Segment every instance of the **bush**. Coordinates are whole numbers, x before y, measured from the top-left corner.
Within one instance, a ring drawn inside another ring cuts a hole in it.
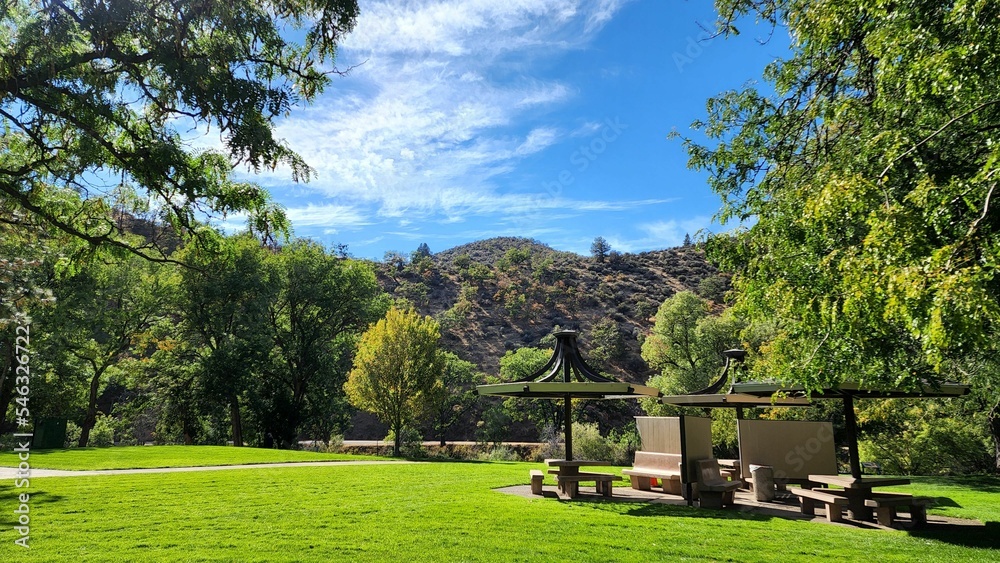
[[[342,435],[332,435],[325,445],[323,449],[326,453],[339,453],[343,450],[344,438]]]
[[[540,439],[542,445],[533,450],[529,456],[531,461],[537,462],[541,462],[547,459],[560,459],[565,457],[565,452],[563,436],[553,425],[549,424],[540,429]]]
[[[404,458],[422,458],[427,457],[426,451],[423,447],[423,438],[420,432],[416,428],[410,427],[403,427],[400,452]],[[395,439],[394,433],[391,429],[385,439],[388,444],[393,444]]]
[[[488,452],[482,452],[478,457],[478,461],[521,461],[520,457],[514,449],[505,444],[494,445]]]
[[[597,424],[573,423],[573,440],[574,456],[581,459],[604,460],[612,460],[615,453],[613,445],[601,435]]]
[[[113,446],[115,436],[114,429],[115,421],[113,417],[105,415],[98,415],[90,434],[88,445],[95,447],[106,447]]]
[[[81,427],[71,421],[67,422],[66,435],[64,446],[67,448],[74,448],[78,446],[82,431]]]

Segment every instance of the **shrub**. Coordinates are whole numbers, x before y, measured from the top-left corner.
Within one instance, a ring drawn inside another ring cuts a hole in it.
[[[88,445],[95,447],[108,447],[114,445],[114,429],[115,421],[112,417],[105,415],[99,415],[96,419],[95,423],[91,431]]]
[[[542,444],[534,449],[529,456],[530,460],[536,462],[541,462],[548,458],[559,459],[565,457],[565,452],[563,436],[553,425],[547,424],[540,430],[540,440]]]
[[[406,458],[422,458],[427,457],[427,453],[423,446],[423,439],[422,435],[418,429],[408,426],[403,428],[400,449],[401,455]],[[391,429],[384,440],[388,443],[393,444],[396,436]]]
[[[70,421],[67,424],[66,432],[65,447],[70,448],[74,448],[78,446],[82,430],[80,426]]]
[[[597,424],[573,423],[573,441],[574,455],[582,459],[605,460],[611,460],[614,456],[614,448],[611,443],[601,435]]]
[[[339,453],[343,450],[344,438],[342,435],[332,435],[325,445],[324,450],[327,453]]]
[[[479,454],[478,459],[480,461],[521,461],[520,457],[514,449],[505,444],[499,444],[494,446],[487,452],[483,452]]]

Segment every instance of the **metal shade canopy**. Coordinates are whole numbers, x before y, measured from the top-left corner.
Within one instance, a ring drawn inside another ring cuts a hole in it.
[[[751,407],[810,407],[811,401],[805,397],[763,397],[742,393],[729,393],[727,394],[675,395],[668,395],[660,398],[660,403],[681,406],[708,408],[717,408],[728,407],[732,408]]]
[[[566,459],[572,461],[572,431],[571,400],[575,398],[582,399],[610,399],[647,397],[658,397],[663,394],[656,388],[622,382],[600,375],[583,360],[576,342],[577,332],[567,330],[554,333],[556,344],[552,356],[542,368],[526,378],[515,382],[483,385],[477,386],[476,391],[481,395],[529,398],[562,399],[564,404]]]
[[[855,398],[870,399],[905,398],[942,398],[962,396],[970,392],[970,385],[947,382],[935,383],[925,382],[915,389],[881,389],[864,386],[852,381],[846,381],[836,386],[808,392],[804,387],[795,385],[785,386],[776,383],[762,382],[752,382],[734,383],[731,388],[731,392],[761,397],[770,397],[777,393],[793,398],[807,397],[814,400],[827,399],[842,399],[852,477],[860,481],[862,474],[858,451],[857,427],[853,402]]]
[[[683,406],[705,408],[722,408],[727,407],[736,409],[737,418],[742,418],[742,408],[749,407],[810,406],[809,398],[801,397],[783,397],[759,396],[733,392],[732,385],[727,393],[720,392],[730,378],[729,373],[734,366],[742,366],[748,352],[740,349],[730,349],[721,353],[725,358],[724,366],[720,377],[706,388],[683,395],[670,395],[659,398],[661,403],[677,406]],[[733,378],[733,385],[736,380],[735,372]]]

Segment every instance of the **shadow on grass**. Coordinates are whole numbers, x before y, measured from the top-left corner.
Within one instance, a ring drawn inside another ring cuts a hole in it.
[[[929,497],[932,498],[934,503],[932,506],[937,507],[942,507],[961,508],[962,506],[949,497]]]
[[[696,506],[688,506],[684,503],[651,503],[646,499],[605,499],[595,496],[590,497],[579,497],[570,501],[563,501],[583,507],[635,517],[680,517],[724,520],[743,519],[763,522],[772,520],[777,518],[791,520],[799,518],[775,514],[771,514],[743,505],[738,505],[720,509],[703,509]]]
[[[9,503],[12,507],[10,511],[4,511],[0,520],[0,528],[5,529],[20,525],[17,521],[18,515],[12,511],[20,504],[17,500],[20,494],[27,493],[31,496],[28,503],[30,511],[34,511],[41,505],[57,503],[63,500],[63,496],[47,493],[43,491],[36,490],[17,489],[12,486],[0,487],[0,498],[5,499],[9,498],[13,501]]]
[[[933,540],[953,545],[973,548],[1000,549],[1000,522],[987,522],[982,526],[975,526],[939,523],[933,523],[922,529],[907,531],[910,535],[917,538]]]

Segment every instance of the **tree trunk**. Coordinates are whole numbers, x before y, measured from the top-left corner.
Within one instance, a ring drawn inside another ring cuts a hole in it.
[[[95,372],[90,385],[87,413],[81,425],[81,434],[77,445],[81,448],[87,447],[89,440],[91,430],[95,424],[97,411],[96,406],[100,381],[104,368],[97,368],[95,365]]]
[[[0,362],[0,435],[14,428],[8,428],[6,414],[13,399],[13,390],[16,379],[15,369],[15,340],[5,335],[3,343],[0,347],[5,353],[2,362]]]
[[[991,410],[989,414],[989,424],[994,445],[995,469],[997,473],[1000,473],[1000,402],[998,402]]]
[[[238,396],[233,395],[231,399],[231,414],[232,432],[233,444],[237,447],[241,447],[244,445],[242,431],[242,423],[240,414],[239,401]]]
[[[401,455],[402,424],[398,423],[393,425],[394,440],[393,449],[393,457],[400,457]]]

